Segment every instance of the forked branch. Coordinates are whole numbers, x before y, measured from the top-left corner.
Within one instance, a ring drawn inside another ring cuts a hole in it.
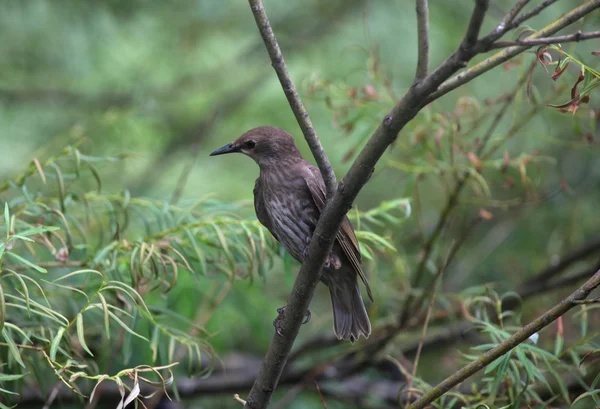
[[[417,68],[415,77],[415,81],[419,81],[426,76],[427,76],[429,68],[429,13],[428,0],[416,0],[417,29],[418,31],[418,55]]]
[[[292,110],[315,159],[326,185],[328,198],[332,196],[336,187],[336,178],[332,167],[324,150],[313,126],[308,113],[298,93],[288,70],[277,40],[270,24],[268,18],[261,0],[249,0],[250,6],[262,38],[264,42],[273,66]]]
[[[490,43],[482,43],[478,38],[490,0],[475,0],[475,4],[465,36],[457,50],[430,74],[416,80],[405,95],[382,121],[354,162],[348,173],[340,182],[321,215],[309,247],[309,256],[302,266],[289,296],[285,315],[281,323],[283,337],[275,334],[245,405],[245,409],[259,409],[266,408],[276,387],[319,279],[326,256],[330,251],[342,220],[360,191],[369,179],[376,164],[407,123],[428,103],[531,47],[527,45],[511,47],[477,65],[471,69],[449,78],[461,69],[476,55],[489,49]],[[333,189],[333,173],[292,82],[262,4],[261,0],[249,0],[256,21],[276,71],[287,97],[328,185],[329,194]],[[600,0],[592,0],[577,8],[528,38],[529,40],[550,36],[597,8],[600,4]],[[427,395],[434,399],[444,393],[442,387]],[[526,2],[520,1],[511,15],[516,15]]]
[[[576,306],[583,303],[592,291],[600,285],[600,271],[598,271],[582,286],[554,307],[538,318],[525,326],[519,331],[503,342],[494,348],[484,353],[481,357],[454,373],[428,392],[415,402],[407,407],[407,409],[423,409],[452,388],[473,375],[497,359],[501,357],[525,341],[531,336],[547,326]]]

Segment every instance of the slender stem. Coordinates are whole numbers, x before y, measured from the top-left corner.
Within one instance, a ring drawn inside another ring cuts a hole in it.
[[[309,247],[309,256],[302,266],[289,296],[285,315],[281,323],[283,336],[275,335],[271,343],[245,405],[245,409],[262,409],[267,407],[280,378],[297,334],[320,277],[323,264],[332,247],[337,232],[343,219],[360,191],[369,179],[375,166],[386,150],[396,139],[399,133],[431,99],[433,95],[444,95],[437,89],[455,73],[462,68],[479,52],[485,51],[484,46],[479,46],[478,35],[489,4],[489,0],[477,0],[465,37],[455,52],[430,74],[419,82],[415,82],[388,115],[386,115],[356,159],[345,177],[341,180],[337,189],[322,212]],[[289,78],[289,74],[278,69],[285,66],[260,0],[249,0],[258,25],[274,65],[282,83]],[[593,0],[574,10],[552,24],[532,38],[547,36],[568,25],[590,12],[600,4],[600,0]],[[511,57],[525,50],[527,46],[508,48],[507,50],[518,49]],[[296,90],[284,87],[287,96]],[[492,67],[490,67],[473,76],[479,75]],[[288,97],[291,103],[297,100]]]
[[[519,331],[506,340],[487,352],[477,359],[451,375],[412,404],[407,407],[407,409],[422,409],[444,394],[452,388],[479,371],[497,359],[501,357],[525,341],[531,336],[547,326],[576,306],[583,300],[585,300],[592,291],[600,285],[600,271],[598,271],[587,282],[558,304],[535,320],[528,324]]]
[[[519,26],[522,23],[537,15],[545,9],[559,0],[545,0],[545,1],[530,11],[519,16],[514,20],[510,26],[510,28],[514,28]]]
[[[468,28],[461,47],[468,48],[472,48],[477,41],[485,15],[489,6],[489,1],[485,0],[475,0],[475,8],[471,16]]]
[[[419,81],[425,77],[426,77],[429,69],[429,13],[428,0],[416,0],[416,7],[418,38],[418,58],[415,81]]]
[[[289,296],[284,317],[281,323],[283,336],[275,335],[247,400],[246,409],[261,409],[267,407],[278,382],[321,274],[321,270],[326,256],[330,251],[342,221],[357,195],[369,179],[375,166],[387,148],[396,138],[398,134],[404,127],[423,107],[422,101],[445,80],[464,65],[466,61],[476,55],[471,48],[476,42],[476,37],[489,2],[485,0],[477,0],[465,38],[458,50],[430,75],[417,85],[415,84],[383,120],[353,164],[349,172],[340,183],[334,195],[328,202],[321,215],[309,247],[309,256],[302,266]],[[266,17],[259,1],[250,0],[255,15]],[[261,27],[261,18],[258,22]]]
[[[530,0],[519,0],[513,7],[504,17],[494,30],[488,35],[481,39],[482,42],[490,43],[494,41],[503,36],[506,32],[510,30],[512,22],[513,22],[517,15],[522,9],[526,5],[528,4]]]
[[[328,199],[332,196],[336,188],[336,178],[332,167],[324,150],[313,126],[308,113],[303,104],[288,70],[282,53],[265,11],[262,0],[249,0],[250,6],[261,35],[266,47],[274,69],[277,75],[292,110],[317,163],[326,185]]]
[[[531,45],[509,47],[485,59],[485,60],[445,81],[438,89],[427,97],[425,103],[429,103],[437,99],[460,86],[468,82],[519,54],[531,47]],[[548,37],[569,25],[600,7],[600,0],[591,0],[572,10],[557,20],[540,30],[526,38],[529,40]],[[486,52],[485,46],[483,43],[480,50],[477,46],[479,52]]]
[[[455,246],[453,243],[443,265],[439,269],[436,275],[432,281],[432,289],[428,306],[420,338],[415,356],[411,377],[409,380],[409,390],[412,382],[416,377],[420,357],[424,344],[429,322],[435,301],[437,290],[437,285],[441,278],[449,263],[451,254],[453,253]]]
[[[600,31],[584,33],[580,31],[574,34],[552,37],[529,39],[510,41],[499,41],[492,44],[490,48],[494,49],[501,48],[524,45],[532,46],[537,45],[544,45],[568,42],[576,42],[589,39],[600,38]]]

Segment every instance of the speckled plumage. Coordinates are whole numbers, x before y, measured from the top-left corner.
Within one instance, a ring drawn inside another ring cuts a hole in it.
[[[231,144],[214,153],[242,152],[255,160],[260,168],[260,174],[255,183],[254,192],[254,204],[258,219],[297,261],[303,262],[307,255],[308,246],[326,200],[325,186],[318,168],[303,159],[291,135],[281,129],[273,127],[259,127],[248,131]],[[372,300],[371,292],[361,266],[361,257],[358,242],[349,220],[345,217],[320,280],[329,287],[334,315],[334,331],[338,338],[354,341],[361,335],[368,337],[371,331],[371,325],[360,292],[358,277],[364,282],[369,296]]]

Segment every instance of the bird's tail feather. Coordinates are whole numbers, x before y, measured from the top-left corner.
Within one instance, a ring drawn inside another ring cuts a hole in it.
[[[358,339],[361,334],[367,339],[371,332],[371,326],[361,294],[358,283],[355,278],[354,281],[346,280],[336,281],[336,285],[329,285],[332,303],[334,320],[334,331],[338,339],[350,340],[352,342]]]

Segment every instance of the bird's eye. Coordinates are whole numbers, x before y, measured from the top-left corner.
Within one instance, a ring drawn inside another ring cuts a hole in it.
[[[245,147],[248,149],[253,149],[255,147],[256,143],[255,141],[251,140],[250,140],[245,143]]]

